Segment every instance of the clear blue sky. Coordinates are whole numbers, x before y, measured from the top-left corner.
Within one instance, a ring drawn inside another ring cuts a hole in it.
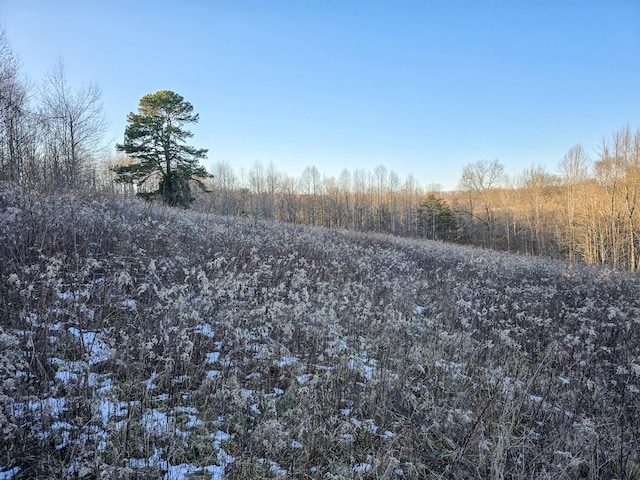
[[[477,160],[500,160],[512,176],[533,165],[543,165],[552,173],[567,149],[580,142],[594,158],[599,142],[623,126],[640,127],[640,0],[368,1],[328,0],[131,1],[1,0],[0,21],[30,80],[39,83],[58,57],[64,61],[70,82],[79,85],[94,82],[100,85],[113,143],[122,141],[127,113],[136,110],[140,96],[163,89],[173,90],[192,103],[202,119],[193,129],[192,145],[209,149],[208,167],[221,159],[248,171],[256,160],[298,177],[306,166],[315,165],[322,174],[338,176],[342,168],[372,170],[381,163],[402,177],[411,172],[421,184],[440,183],[446,189],[455,188],[464,165]]]

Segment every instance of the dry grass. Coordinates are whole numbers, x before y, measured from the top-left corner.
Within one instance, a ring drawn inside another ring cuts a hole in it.
[[[631,479],[640,477],[640,300],[637,276],[607,270],[453,246],[342,231],[258,223],[191,213],[111,198],[43,197],[5,188],[0,193],[0,470],[6,478],[327,478],[448,478]]]

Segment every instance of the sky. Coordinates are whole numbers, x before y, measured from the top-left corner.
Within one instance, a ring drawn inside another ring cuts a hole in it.
[[[256,161],[298,178],[307,166],[315,166],[322,175],[338,177],[343,169],[372,171],[380,164],[404,178],[411,173],[421,185],[440,184],[446,190],[456,188],[464,166],[479,160],[499,160],[512,177],[535,165],[555,174],[559,161],[572,146],[581,143],[595,161],[601,141],[625,126],[640,128],[640,0],[394,0],[255,0],[149,1],[1,0],[0,25],[22,63],[23,71],[34,86],[41,82],[59,59],[64,63],[69,82],[77,88],[92,83],[99,85],[109,126],[108,142],[122,142],[128,112],[136,111],[142,95],[168,89],[183,96],[200,116],[199,124],[190,126],[193,146],[208,149],[207,169],[224,160],[237,172],[250,170]]]

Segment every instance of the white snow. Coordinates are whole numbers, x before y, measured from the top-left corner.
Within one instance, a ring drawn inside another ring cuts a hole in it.
[[[159,466],[165,470],[168,470],[169,463],[161,458],[162,454],[162,449],[154,448],[154,452],[152,456],[148,458],[129,458],[129,464],[131,468],[144,468],[150,466]]]
[[[195,466],[191,464],[187,464],[183,463],[183,464],[172,466],[174,465],[169,465],[166,473],[163,480],[187,480],[189,474],[194,473],[201,471],[201,468]]]
[[[203,467],[203,470],[207,471],[207,472],[212,474],[211,480],[223,480],[224,476],[225,466],[211,465]],[[227,462],[230,463],[232,462]]]
[[[20,467],[16,466],[9,470],[0,470],[0,480],[10,480],[16,475],[20,472]]]
[[[151,375],[151,376],[145,383],[147,391],[152,390],[157,388],[157,386],[154,382],[154,381],[158,376],[158,374],[154,371]]]
[[[194,330],[195,333],[199,333],[207,337],[211,338],[215,337],[215,333],[212,328],[211,325],[207,324],[200,324],[195,327]]]
[[[353,468],[354,473],[364,473],[368,472],[372,469],[372,465],[368,463],[358,463],[360,464],[356,464]]]
[[[161,437],[163,433],[169,432],[172,424],[172,419],[165,413],[157,409],[152,409],[141,416],[141,422],[147,431]]]
[[[279,361],[277,365],[281,367],[294,364],[298,362],[299,362],[299,358],[296,356],[285,356]]]
[[[452,377],[455,378],[461,375],[464,367],[465,367],[465,363],[458,363],[441,359],[434,362],[434,366],[438,368],[444,369],[445,371],[452,372]]]
[[[281,467],[277,462],[263,458],[261,458],[257,461],[262,464],[268,463],[269,465],[269,469],[273,474],[278,475],[285,475],[287,474],[287,470]]]
[[[62,438],[62,443],[55,446],[56,450],[59,450],[67,446],[69,441],[70,435],[70,431],[73,430],[73,426],[66,422],[57,421],[51,424],[51,431],[59,430]]]
[[[220,352],[210,352],[206,354],[206,362],[209,363],[213,363],[217,362],[220,356]]]
[[[219,475],[220,480],[221,478],[222,480],[225,467],[229,464],[234,462],[235,458],[227,453],[220,445],[222,442],[230,439],[230,435],[223,431],[218,430],[216,433],[211,435],[214,440],[213,443],[214,448],[217,450],[217,459],[221,466],[214,473],[214,477],[212,478],[219,478],[215,476],[215,474]]]
[[[367,358],[364,354],[360,354],[360,355],[354,358],[350,358],[348,362],[348,367],[353,370],[357,371],[359,373],[367,380],[371,380],[373,376],[374,370],[377,363],[376,359],[371,359]]]
[[[116,403],[111,401],[107,399],[103,399],[100,404],[100,415],[104,426],[108,424],[110,418],[117,417],[126,417],[128,414],[128,406],[129,406],[127,402],[120,402]]]
[[[93,365],[108,360],[113,354],[113,350],[105,343],[97,338],[97,333],[88,331],[82,332],[75,327],[70,327],[68,330],[71,334],[81,339],[89,357],[89,365]]]

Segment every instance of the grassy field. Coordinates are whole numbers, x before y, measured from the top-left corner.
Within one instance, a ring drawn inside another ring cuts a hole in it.
[[[116,198],[29,195],[5,186],[0,191],[0,478],[331,479],[481,479],[640,479],[640,282],[635,274],[423,241],[203,215]]]

